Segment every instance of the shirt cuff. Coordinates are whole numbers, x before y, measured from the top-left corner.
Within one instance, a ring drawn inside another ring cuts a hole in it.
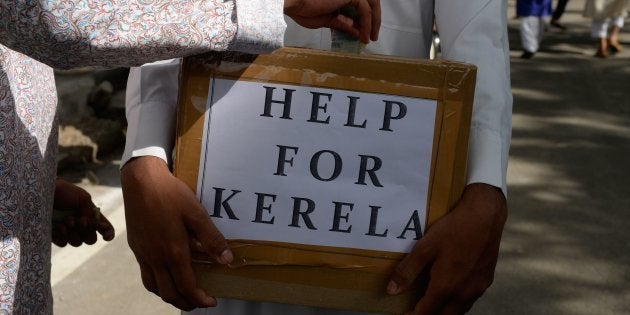
[[[284,33],[286,29],[283,12],[284,8],[284,1],[280,0],[236,0],[236,16],[238,28],[235,39],[229,49],[251,53],[268,53],[283,46]]]
[[[472,126],[470,131],[469,146],[468,163],[467,167],[468,171],[467,184],[479,183],[483,183],[491,185],[501,189],[505,197],[507,197],[507,186],[504,174],[506,173],[508,156],[509,140],[503,140],[499,134],[488,129],[482,128],[478,126]]]
[[[126,117],[129,121],[124,152],[121,161],[121,168],[131,159],[135,157],[146,156],[153,156],[161,158],[170,166],[171,160],[171,154],[174,143],[175,124],[176,122],[172,115],[165,115],[164,111],[170,104],[155,102],[147,102],[140,106],[129,109]]]

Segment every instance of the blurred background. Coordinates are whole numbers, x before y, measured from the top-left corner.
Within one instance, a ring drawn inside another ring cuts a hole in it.
[[[585,0],[570,0],[561,19],[548,24],[538,51],[530,58],[524,58],[520,38],[520,22],[516,17],[515,0],[510,0],[508,9],[512,83],[514,99],[513,132],[508,178],[509,192],[509,218],[504,232],[494,284],[472,309],[471,314],[554,314],[589,315],[630,314],[630,27],[620,30],[619,41],[627,48],[606,58],[596,57],[598,40],[591,37],[591,20],[582,16]],[[60,72],[56,76],[61,109],[59,176],[78,184],[90,192],[95,202],[115,225],[117,234],[113,242],[78,248],[53,246],[52,282],[55,314],[180,314],[176,310],[143,288],[135,259],[127,244],[118,169],[124,143],[124,95],[128,69],[102,70],[88,68]]]

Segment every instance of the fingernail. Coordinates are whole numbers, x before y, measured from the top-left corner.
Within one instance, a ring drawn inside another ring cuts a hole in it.
[[[400,293],[400,288],[396,282],[392,281],[390,281],[387,287],[387,293],[391,295],[396,295]]]
[[[217,262],[221,264],[227,264],[231,263],[233,259],[233,255],[231,251],[229,249],[225,249],[217,259]]]

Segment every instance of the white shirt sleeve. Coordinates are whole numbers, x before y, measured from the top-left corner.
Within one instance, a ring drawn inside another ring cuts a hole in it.
[[[486,183],[502,189],[503,193],[507,195],[507,187],[506,183],[508,158],[511,135],[512,96],[510,82],[509,50],[507,32],[507,0],[441,0],[435,2],[436,22],[441,41],[443,55],[445,59],[461,61],[476,65],[478,69],[469,144],[468,171],[467,183]]]
[[[126,115],[128,124],[125,147],[121,163],[121,167],[132,158],[142,156],[155,156],[160,158],[170,165],[171,161],[171,154],[174,144],[176,121],[179,70],[181,59],[177,58],[143,65],[139,67],[131,67],[126,92]]]

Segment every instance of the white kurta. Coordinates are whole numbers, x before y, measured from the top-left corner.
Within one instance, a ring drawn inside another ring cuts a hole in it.
[[[630,0],[588,0],[585,4],[583,15],[592,18],[591,32],[591,36],[595,38],[608,38],[609,28],[612,25],[622,28],[624,25],[624,19],[627,15],[630,8]]]
[[[434,13],[441,40],[442,54],[445,59],[461,61],[477,65],[478,72],[469,145],[468,183],[486,183],[500,188],[507,194],[506,179],[508,155],[511,133],[512,101],[509,70],[509,53],[507,33],[507,3],[503,0],[443,0],[437,1],[429,0],[398,0],[394,1],[382,1],[382,25],[378,41],[367,46],[366,52],[417,58],[427,58],[429,54]],[[158,156],[168,162],[173,146],[174,128],[176,105],[178,68],[179,59],[132,68],[129,80],[127,94],[127,116],[129,124],[123,164],[133,157],[148,155]],[[267,303],[249,303],[234,301],[220,301],[218,309],[198,310],[193,314],[326,314],[337,314],[327,310],[323,312],[315,309],[276,305]],[[330,47],[330,35],[328,30],[307,30],[290,23],[285,35],[285,45],[318,48]]]
[[[630,0],[587,0],[585,4],[583,15],[586,17],[591,17],[595,20],[603,20],[616,17],[625,17],[630,9]]]

